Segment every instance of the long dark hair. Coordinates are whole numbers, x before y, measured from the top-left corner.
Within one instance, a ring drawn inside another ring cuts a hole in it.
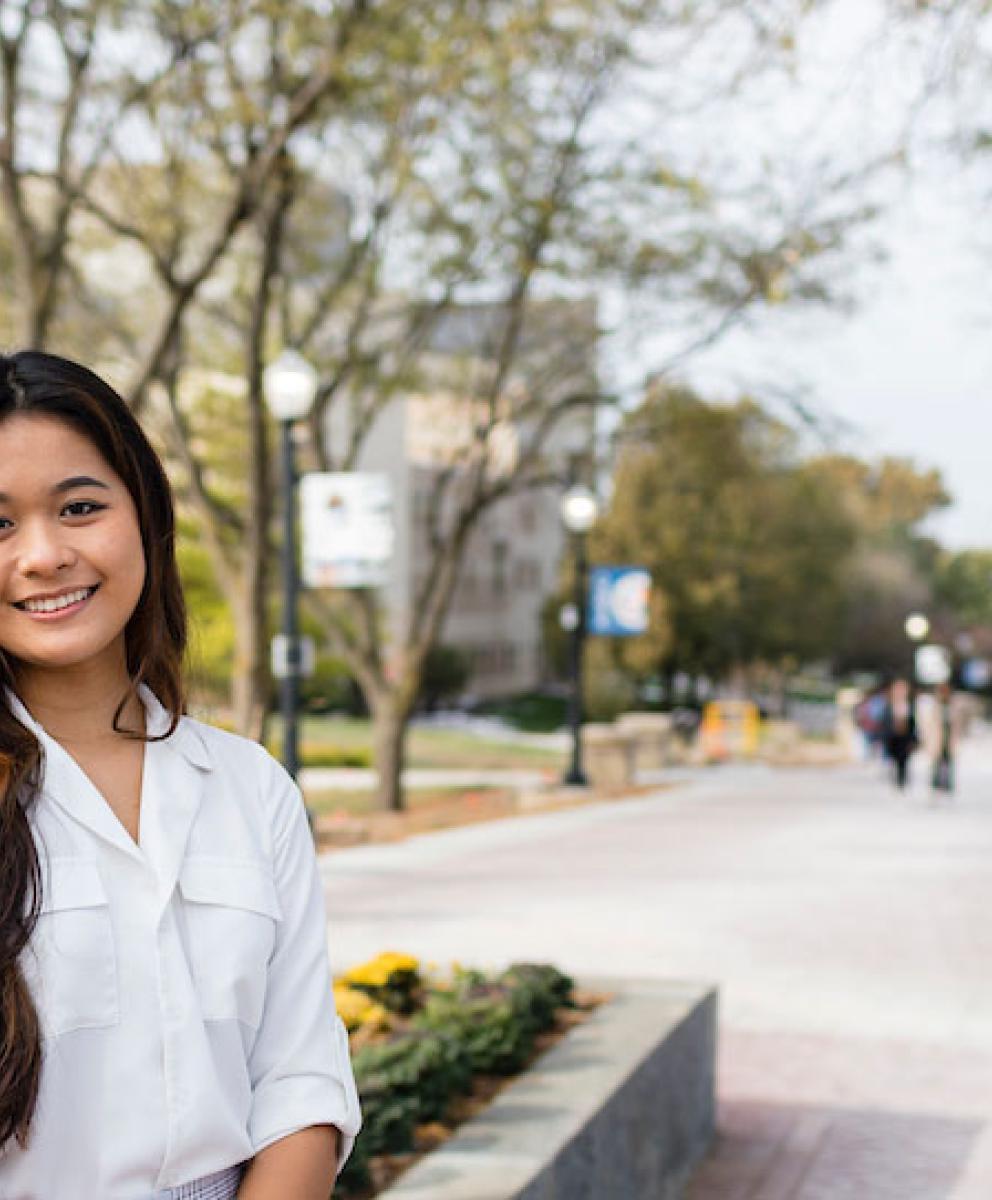
[[[173,732],[185,707],[182,668],[186,639],[186,617],[175,552],[175,518],[171,489],[159,458],[127,405],[107,383],[81,365],[47,353],[28,351],[0,357],[0,423],[14,414],[57,418],[90,441],[124,483],[135,505],[147,567],[142,593],[124,631],[129,686],[114,714],[113,729],[138,738],[140,732],[120,729],[118,722],[140,684],[149,686],[172,717],[165,738]],[[41,906],[41,865],[27,814],[37,797],[43,768],[41,748],[35,736],[16,719],[8,705],[6,688],[14,689],[14,668],[0,646],[0,904],[0,1148],[14,1137],[25,1146],[38,1094],[41,1072],[41,1034],[39,1016],[17,959],[33,933]]]

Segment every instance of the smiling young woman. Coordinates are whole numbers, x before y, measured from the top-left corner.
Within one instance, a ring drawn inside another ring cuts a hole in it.
[[[304,809],[296,786],[260,747],[184,716],[185,611],[176,563],[173,500],[162,466],[133,416],[113,390],[89,370],[55,356],[26,352],[0,358],[0,966],[0,1195],[6,1200],[135,1200],[204,1196],[224,1200],[324,1200],[358,1130],[359,1114],[343,1028],[333,1012],[322,891]]]

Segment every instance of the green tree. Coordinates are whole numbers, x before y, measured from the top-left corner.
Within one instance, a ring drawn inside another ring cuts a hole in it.
[[[231,666],[235,642],[235,633],[230,608],[216,582],[209,555],[199,542],[195,528],[187,521],[182,521],[180,529],[178,558],[189,615],[189,635],[188,666],[191,686],[199,699],[224,704],[229,690]]]
[[[906,673],[911,667],[911,647],[904,630],[905,617],[913,611],[931,611],[932,595],[929,581],[915,566],[910,556],[896,548],[863,544],[847,565],[842,576],[845,599],[845,616],[831,661],[840,674],[866,671],[878,674]]]
[[[619,433],[615,482],[609,510],[591,537],[595,562],[637,563],[650,568],[657,595],[657,619],[642,645],[619,643],[619,657],[637,656],[643,674],[680,671],[719,678],[753,664],[807,661],[829,654],[837,635],[844,601],[838,574],[854,543],[854,527],[831,491],[800,459],[795,434],[750,399],[726,406],[709,404],[682,388],[658,388],[626,419]]]
[[[847,455],[823,455],[812,461],[811,470],[834,490],[866,540],[877,545],[904,545],[920,540],[919,525],[929,516],[950,504],[951,500],[938,470],[931,468],[920,468],[910,460],[888,457],[872,463]]]
[[[955,622],[966,627],[984,627],[992,629],[992,550],[980,549],[968,549],[952,553],[945,552],[941,557],[934,577],[934,598],[938,605],[949,613]]]
[[[840,673],[868,670],[883,673],[908,670],[910,651],[903,628],[906,615],[915,610],[931,611],[934,599],[934,581],[940,559],[939,546],[920,529],[926,518],[952,502],[938,472],[903,459],[885,458],[873,464],[850,456],[827,455],[811,461],[809,468],[835,495],[857,530],[858,548],[844,568],[845,616],[832,660]]]

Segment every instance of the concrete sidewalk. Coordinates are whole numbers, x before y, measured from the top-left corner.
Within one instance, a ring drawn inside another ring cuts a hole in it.
[[[713,770],[654,797],[434,834],[404,844],[342,851],[323,856],[336,969],[387,947],[408,950],[427,960],[498,964],[522,958],[551,960],[576,974],[716,980],[721,985],[720,1141],[688,1193],[695,1200],[991,1200],[992,1184],[992,747],[978,742],[961,762],[962,792],[950,806],[931,807],[926,793],[895,794],[875,766],[829,771]]]
[[[992,1194],[992,951],[988,906],[992,899],[992,754],[987,743],[972,744],[963,755],[961,795],[936,807],[921,780],[904,798],[883,790],[876,771],[864,770],[845,784],[864,809],[849,830],[862,829],[846,872],[838,860],[835,912],[820,914],[792,949],[793,970],[819,976],[828,957],[846,961],[850,984],[824,995],[815,1014],[791,1008],[786,990],[769,1009],[780,1009],[775,1027],[762,1020],[727,1022],[721,1042],[719,1136],[711,1156],[697,1174],[685,1200],[990,1200]],[[876,820],[887,813],[888,838]],[[868,868],[876,876],[873,886],[864,887]]]
[[[448,789],[495,788],[518,789],[539,788],[555,777],[555,772],[548,770],[520,768],[513,769],[459,768],[408,768],[402,772],[403,786],[409,789]],[[377,774],[372,768],[354,767],[308,767],[300,770],[300,783],[304,790],[341,789],[360,791],[372,791],[377,785]]]

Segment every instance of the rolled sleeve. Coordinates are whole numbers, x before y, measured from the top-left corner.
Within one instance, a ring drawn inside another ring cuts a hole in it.
[[[314,847],[300,791],[274,761],[272,785],[278,796],[274,820],[274,874],[282,915],[269,965],[263,1016],[248,1063],[253,1092],[248,1131],[255,1153],[279,1139],[309,1126],[331,1124],[341,1132],[339,1171],[350,1152],[361,1123],[358,1098],[350,1062],[347,1034],[335,1011],[328,958],[325,907]]]

